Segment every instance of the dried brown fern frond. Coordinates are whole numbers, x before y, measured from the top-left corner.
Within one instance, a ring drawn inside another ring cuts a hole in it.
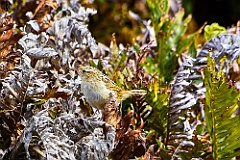
[[[125,160],[131,158],[140,157],[144,155],[146,151],[145,142],[146,144],[146,138],[142,130],[144,123],[142,120],[140,126],[135,129],[134,128],[134,112],[132,111],[130,111],[122,120],[120,124],[122,125],[118,126],[116,136],[117,146],[116,146],[111,154],[111,158],[114,159],[123,159]]]
[[[55,0],[42,0],[37,6],[35,10],[34,11],[32,19],[36,20],[40,26],[41,30],[44,31],[50,27],[51,25],[51,19],[47,19],[46,16],[47,14],[51,13],[52,10],[56,10],[58,7],[58,5]]]
[[[8,76],[9,72],[10,71],[14,69],[17,63],[18,64],[20,61],[21,57],[21,53],[19,52],[9,52],[6,56],[1,59],[0,60],[1,60],[0,65],[0,78],[4,78]]]
[[[15,23],[11,16],[6,14],[3,14],[0,20],[0,59],[2,59],[6,57],[11,51],[13,51],[14,46],[23,35],[23,33],[21,32],[17,32],[16,30]]]
[[[115,127],[119,122],[121,119],[121,113],[119,109],[113,94],[110,94],[110,99],[105,103],[105,107],[104,107],[102,115],[103,119],[106,123],[110,124]]]
[[[16,45],[18,41],[23,35],[23,33],[17,31],[15,23],[11,15],[6,13],[0,15],[0,76],[0,119],[1,123],[0,124],[0,137],[3,142],[0,148],[3,149],[9,147],[11,143],[13,143],[21,133],[23,126],[20,121],[27,88],[29,81],[29,69],[27,65],[23,65],[17,68],[15,68],[19,65],[20,61],[24,64],[24,60],[19,52],[16,51]]]

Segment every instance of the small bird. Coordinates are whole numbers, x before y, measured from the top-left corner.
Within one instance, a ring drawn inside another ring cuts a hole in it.
[[[111,94],[113,94],[117,103],[120,104],[120,102],[131,96],[136,95],[145,95],[147,91],[143,90],[131,90],[127,91],[123,90],[114,83],[110,78],[105,75],[99,70],[93,67],[89,66],[80,66],[78,70],[80,76],[82,81],[81,84],[81,91],[90,105],[90,106],[100,110],[104,109],[105,104],[109,99]]]

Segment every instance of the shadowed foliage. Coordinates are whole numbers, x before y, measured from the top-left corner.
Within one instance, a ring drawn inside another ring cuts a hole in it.
[[[0,3],[0,135],[0,153],[1,159],[95,159],[197,159],[238,159],[240,155],[239,137],[238,126],[240,122],[239,117],[239,58],[240,50],[239,23],[233,28],[227,30],[216,23],[200,27],[196,32],[190,33],[191,15],[187,15],[179,2],[174,0],[146,1],[121,1],[117,2],[113,1],[106,2],[98,0],[94,2],[73,0],[68,1],[58,0],[21,1],[17,0],[7,0]],[[145,90],[147,94],[143,96],[134,95],[118,104],[113,94],[109,94],[109,99],[105,102],[102,111],[91,107],[81,91],[82,82],[78,72],[79,66],[93,66],[105,74],[121,88],[125,90]],[[92,36],[92,32],[96,36],[107,36],[108,40]],[[203,30],[205,38],[200,34]]]

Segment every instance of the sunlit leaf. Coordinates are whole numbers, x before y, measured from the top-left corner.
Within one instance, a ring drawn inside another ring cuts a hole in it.
[[[204,37],[208,40],[209,40],[215,36],[220,35],[218,34],[226,33],[226,29],[223,27],[218,25],[220,24],[216,23],[213,23],[210,25],[206,25],[204,29]]]

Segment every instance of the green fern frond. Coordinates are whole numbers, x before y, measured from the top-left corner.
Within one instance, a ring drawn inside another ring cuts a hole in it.
[[[156,46],[157,53],[156,57],[148,57],[147,63],[152,64],[152,63],[157,64],[150,67],[144,67],[150,73],[159,73],[160,85],[167,83],[168,85],[172,81],[179,64],[178,63],[178,59],[183,51],[189,51],[189,54],[194,55],[196,54],[196,46],[195,42],[198,36],[201,32],[202,28],[195,32],[187,36],[186,34],[187,28],[192,18],[191,15],[187,16],[184,16],[185,14],[184,10],[179,10],[172,18],[168,13],[170,5],[168,0],[164,0],[160,1],[148,0],[147,4],[152,14],[151,19],[154,30],[156,34],[155,36],[157,45]]]
[[[225,79],[226,76],[222,70],[218,71],[215,70],[216,63],[210,58],[208,58],[208,66],[204,73],[205,79],[204,77],[204,81],[206,88],[206,105],[205,107],[206,121],[209,132],[212,139],[213,155],[214,159],[230,159],[240,155],[240,142],[239,144],[240,136],[239,128],[240,122],[240,118],[234,114],[238,108],[238,98],[240,97],[240,93],[235,91],[235,88],[228,85]]]

